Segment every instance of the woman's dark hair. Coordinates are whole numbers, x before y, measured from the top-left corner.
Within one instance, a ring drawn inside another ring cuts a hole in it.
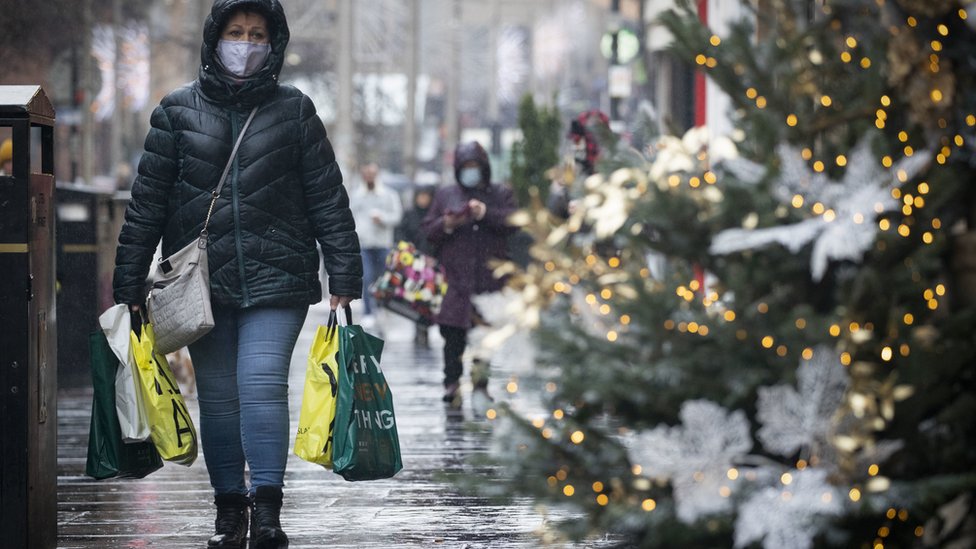
[[[219,26],[220,33],[222,34],[231,19],[238,14],[242,13],[247,14],[256,14],[262,16],[265,20],[268,27],[269,37],[269,42],[274,48],[274,38],[276,34],[275,19],[263,4],[256,2],[247,2],[238,4],[226,12],[224,17]]]

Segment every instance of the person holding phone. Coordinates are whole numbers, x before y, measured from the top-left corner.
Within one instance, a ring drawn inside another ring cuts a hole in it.
[[[439,261],[445,268],[448,288],[440,310],[434,319],[444,340],[444,385],[443,401],[457,405],[460,401],[460,379],[463,372],[462,358],[467,344],[468,331],[481,320],[472,302],[472,295],[500,290],[504,282],[494,277],[489,262],[494,259],[507,260],[507,238],[517,229],[508,223],[508,218],[517,208],[512,190],[504,185],[492,183],[490,161],[484,148],[477,141],[459,144],[454,153],[455,183],[438,188],[423,223],[423,230]],[[473,390],[487,392],[487,363],[479,370],[472,369]]]
[[[360,241],[363,265],[363,295],[364,315],[360,322],[366,327],[375,329],[382,327],[376,323],[379,311],[378,304],[368,288],[383,274],[387,255],[394,244],[394,231],[402,216],[401,199],[395,190],[384,185],[379,176],[379,166],[371,161],[360,168],[361,184],[350,195],[350,203]]]

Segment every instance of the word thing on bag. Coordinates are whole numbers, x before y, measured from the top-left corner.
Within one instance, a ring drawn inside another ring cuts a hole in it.
[[[389,410],[376,410],[372,411],[366,410],[353,410],[357,423],[357,427],[364,429],[373,429],[390,430],[395,427],[394,413]],[[365,441],[359,441],[362,443]]]

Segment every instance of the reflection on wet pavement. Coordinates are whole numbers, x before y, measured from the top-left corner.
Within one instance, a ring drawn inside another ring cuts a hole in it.
[[[468,458],[489,451],[491,423],[473,418],[469,387],[465,389],[466,400],[458,410],[445,407],[440,400],[441,359],[438,339],[430,349],[416,349],[412,342],[412,325],[388,315],[384,328],[387,342],[383,359],[384,370],[394,394],[404,468],[393,480],[351,483],[320,467],[289,456],[282,522],[294,548],[375,548],[404,547],[533,548],[542,546],[539,534],[547,520],[529,500],[521,499],[505,504],[465,494],[445,479],[450,474],[495,476],[497,469],[470,464]],[[213,528],[212,496],[202,454],[191,468],[169,464],[145,479],[94,481],[84,475],[91,396],[88,389],[63,389],[59,395],[58,498],[59,548],[68,548],[203,547]],[[297,425],[307,350],[316,324],[325,321],[326,312],[313,307],[293,358],[290,381],[292,433]],[[190,394],[186,400],[194,419],[198,417],[196,399]],[[507,373],[496,370],[491,387],[502,385]]]

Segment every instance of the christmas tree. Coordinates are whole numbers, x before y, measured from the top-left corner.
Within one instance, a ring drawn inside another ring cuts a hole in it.
[[[496,420],[497,456],[511,480],[510,491],[581,511],[588,520],[567,522],[563,530],[574,538],[605,532],[626,547],[976,547],[976,420],[976,196],[976,15],[953,0],[832,0],[808,14],[806,1],[771,0],[724,36],[715,36],[686,4],[664,16],[677,51],[719,84],[734,102],[734,134],[712,137],[704,128],[662,138],[639,155],[615,145],[606,146],[601,173],[579,182],[574,212],[563,224],[542,211],[524,212],[518,221],[535,234],[534,264],[514,272],[519,325],[503,328],[503,334],[534,330],[536,373],[548,410],[543,414],[503,406],[488,412]]]
[[[549,182],[545,175],[546,170],[558,162],[561,123],[557,109],[537,106],[533,97],[527,93],[520,102],[518,113],[518,124],[522,137],[514,143],[510,162],[511,180],[519,204],[530,204],[534,196],[545,202],[549,189]]]

